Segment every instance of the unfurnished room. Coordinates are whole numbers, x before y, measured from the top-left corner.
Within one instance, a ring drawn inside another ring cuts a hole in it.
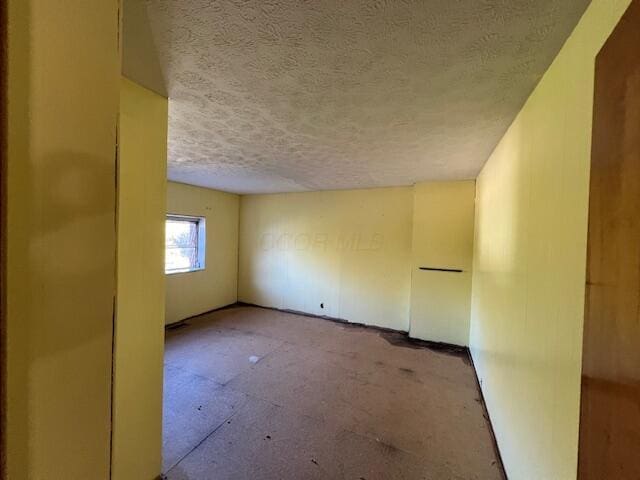
[[[0,4],[0,480],[640,480],[640,78],[640,0],[7,0]]]

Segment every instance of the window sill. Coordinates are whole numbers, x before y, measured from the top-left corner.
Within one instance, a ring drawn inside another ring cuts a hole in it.
[[[202,268],[199,268],[187,270],[179,270],[167,272],[165,272],[165,275],[175,275],[192,273],[206,270],[203,266]]]

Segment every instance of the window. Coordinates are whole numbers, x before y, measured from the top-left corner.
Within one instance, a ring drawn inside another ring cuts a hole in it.
[[[174,215],[167,215],[166,224],[165,274],[190,272],[204,269],[205,265],[205,219],[201,217],[197,217]]]

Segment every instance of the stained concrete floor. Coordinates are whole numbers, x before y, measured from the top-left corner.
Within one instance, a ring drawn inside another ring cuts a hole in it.
[[[503,479],[472,368],[466,357],[403,344],[401,337],[321,319],[251,307],[238,307],[215,312],[188,321],[188,325],[166,332],[163,464],[168,480],[352,479],[356,480],[425,479]]]

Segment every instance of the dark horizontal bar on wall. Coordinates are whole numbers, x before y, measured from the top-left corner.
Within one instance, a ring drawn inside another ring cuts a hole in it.
[[[444,268],[424,267],[419,267],[420,270],[427,271],[450,272],[448,273],[463,273],[463,270],[459,269],[448,269]]]

